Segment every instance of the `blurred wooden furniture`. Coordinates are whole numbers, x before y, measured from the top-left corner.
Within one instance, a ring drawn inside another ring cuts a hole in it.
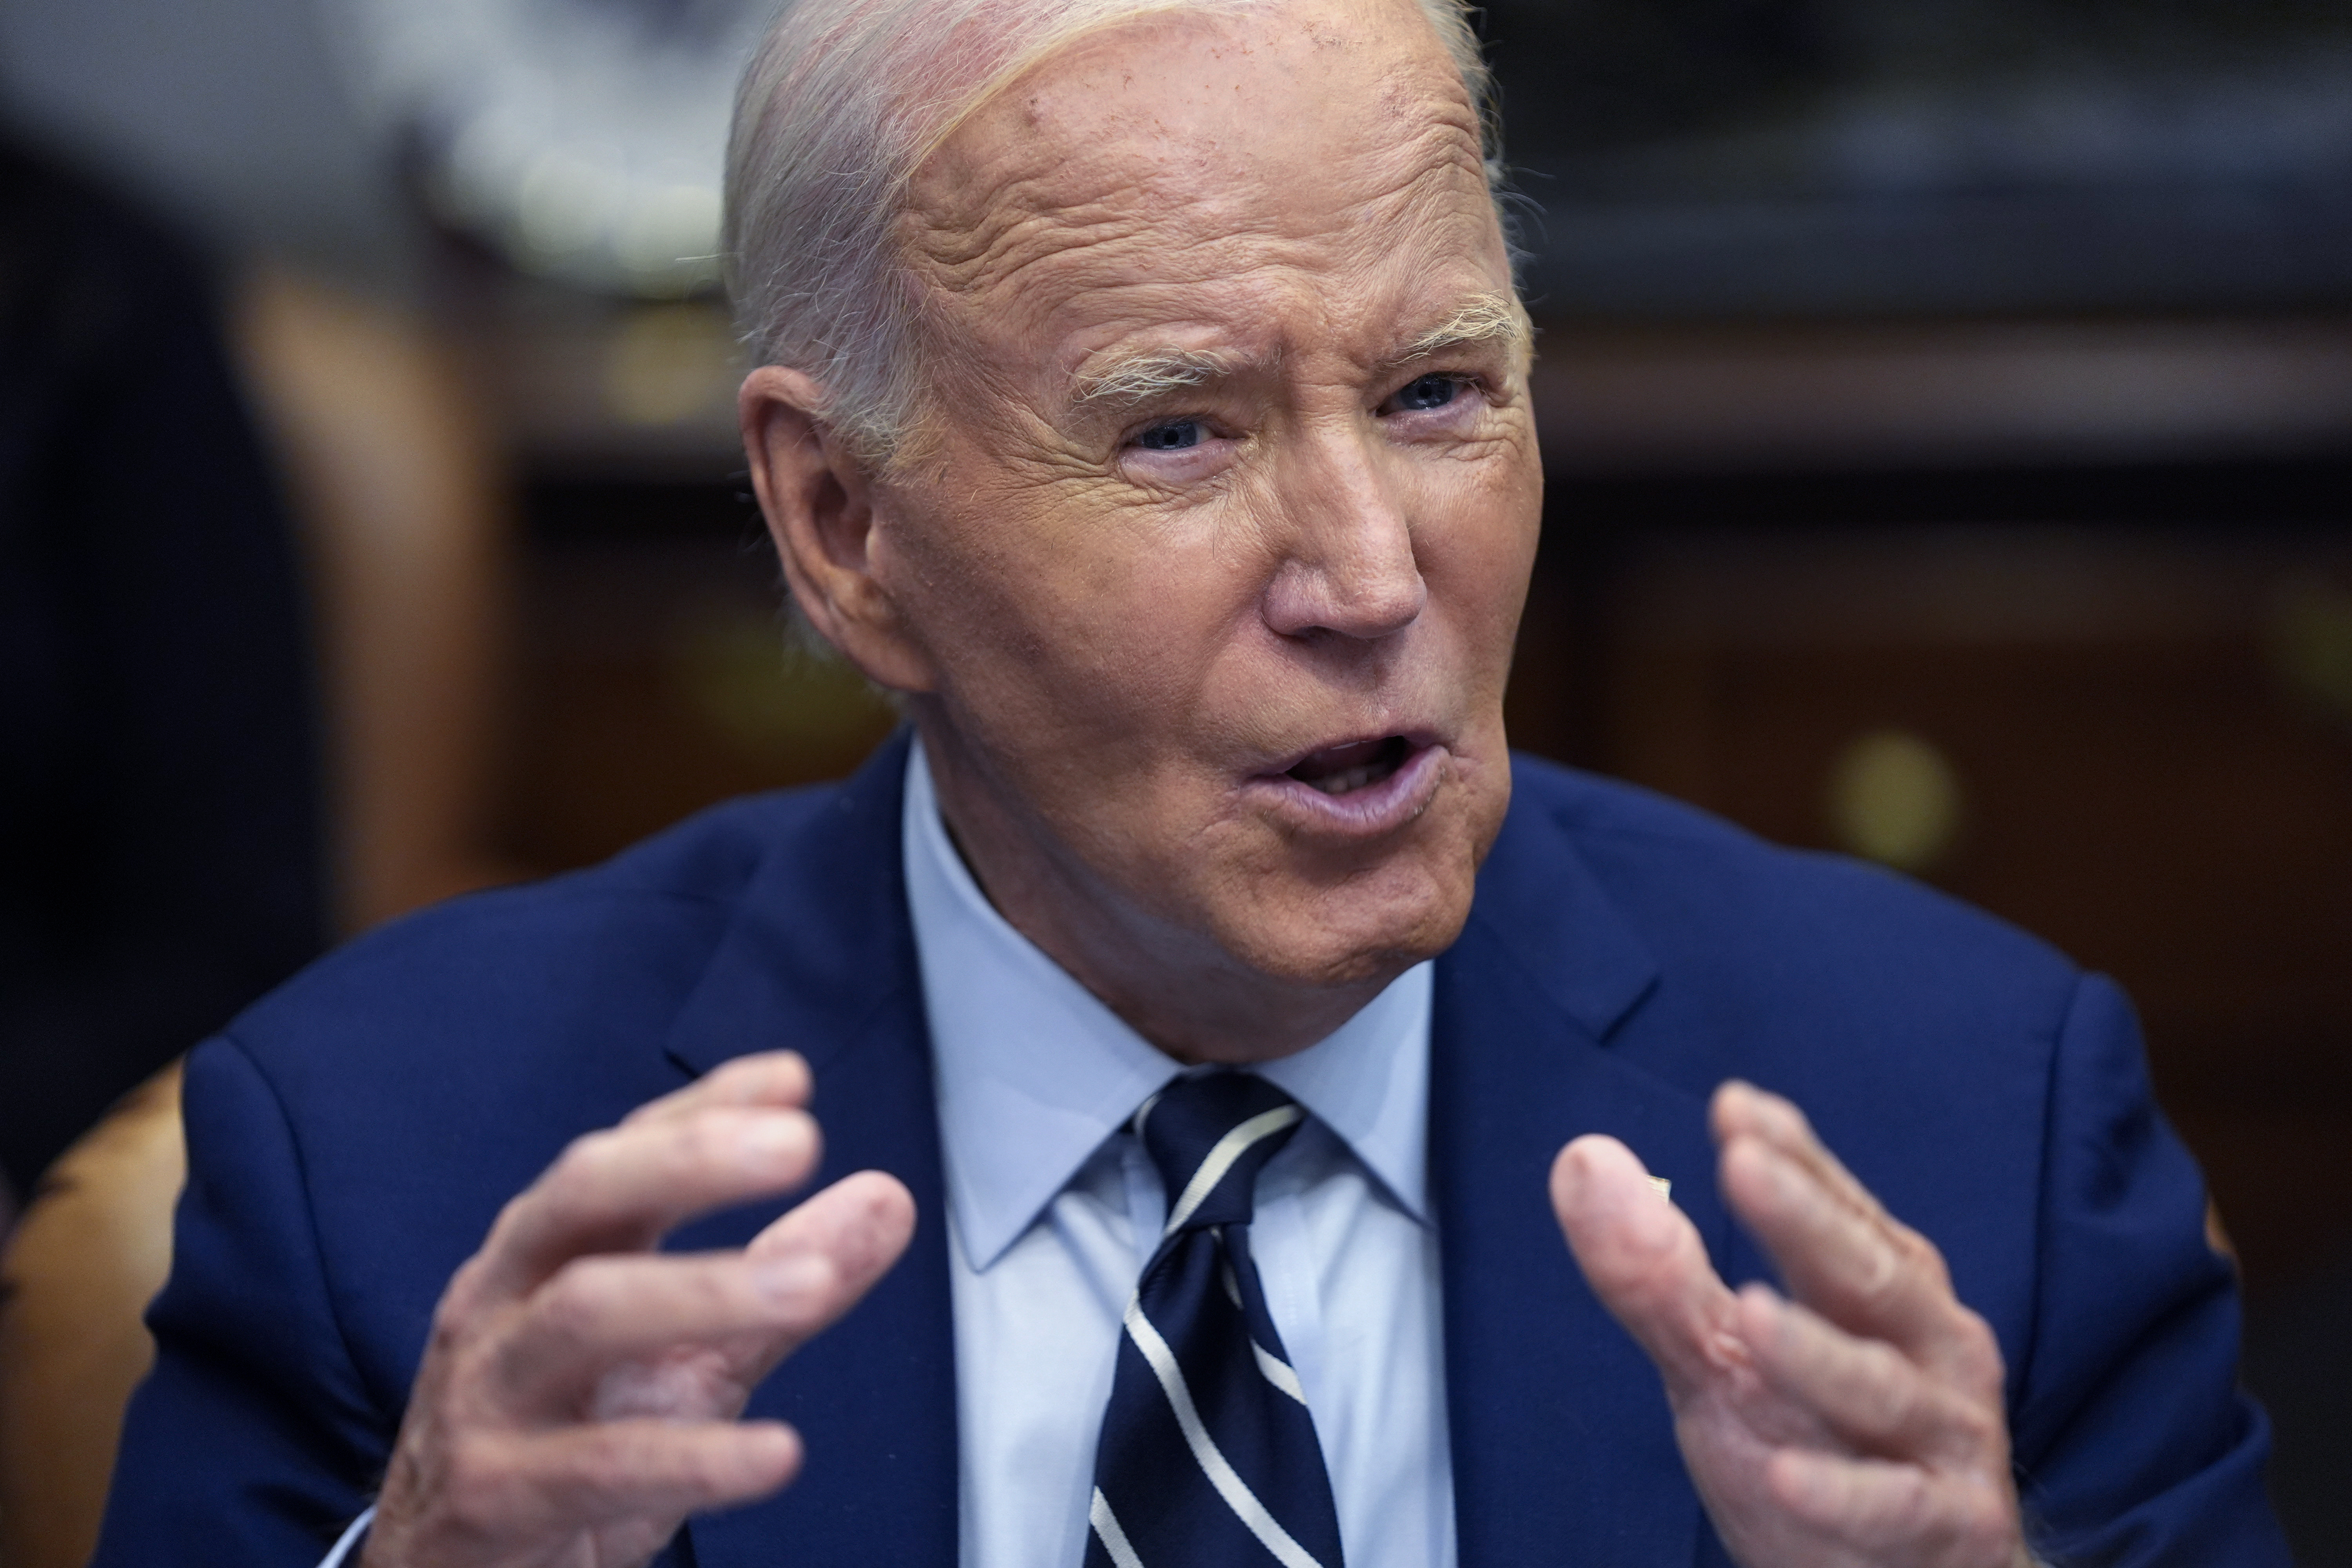
[[[96,1543],[125,1403],[152,1361],[152,1344],[141,1318],[169,1271],[173,1209],[185,1175],[180,1115],[180,1068],[176,1063],[144,1085],[54,1164],[27,1205],[0,1258],[0,1563],[8,1568],[82,1568]]]
[[[506,565],[512,508],[496,431],[457,359],[422,312],[288,273],[264,270],[248,279],[236,311],[236,346],[265,429],[276,447],[308,553],[328,742],[337,902],[342,929],[354,932],[427,902],[517,876],[493,847],[510,603]]]

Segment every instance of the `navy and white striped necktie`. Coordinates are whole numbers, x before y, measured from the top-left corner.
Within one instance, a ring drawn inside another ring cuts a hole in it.
[[[1302,1121],[1302,1110],[1273,1084],[1252,1075],[1223,1071],[1180,1079],[1137,1113],[1137,1127],[1171,1196],[1168,1223],[1126,1314],[1113,1389],[1097,1451],[1086,1568],[1341,1568],[1341,1546],[1329,1479],[1303,1393],[1267,1310],[1248,1243],[1257,1173]]]

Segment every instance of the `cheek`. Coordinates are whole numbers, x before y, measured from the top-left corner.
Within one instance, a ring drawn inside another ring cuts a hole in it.
[[[1139,750],[1154,740],[1176,741],[1203,718],[1203,697],[1232,643],[1237,595],[1210,551],[1198,545],[1167,544],[1147,551],[1114,551],[1094,561],[1081,597],[1069,609],[1065,700],[1103,731],[1130,737]]]
[[[1465,645],[1476,650],[1482,662],[1507,664],[1538,540],[1541,508],[1541,472],[1532,459],[1512,458],[1465,466],[1433,486],[1424,516],[1428,518],[1417,552],[1433,599]]]
[[[985,728],[1097,747],[1142,746],[1156,734],[1164,739],[1199,709],[1198,696],[1251,595],[1213,530],[1172,526],[1129,509],[1076,497],[1020,509],[997,502],[961,519],[931,519],[908,547],[909,620],[924,626],[950,702]]]

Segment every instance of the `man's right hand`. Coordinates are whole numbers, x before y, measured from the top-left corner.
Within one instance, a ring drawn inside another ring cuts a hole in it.
[[[876,1171],[849,1175],[782,1216],[741,1251],[678,1256],[653,1250],[662,1237],[696,1215],[784,1193],[804,1183],[819,1163],[820,1134],[806,1109],[811,1076],[799,1056],[782,1051],[738,1058],[675,1094],[640,1108],[616,1128],[582,1137],[499,1215],[482,1248],[457,1271],[441,1301],[362,1557],[366,1568],[633,1568],[655,1556],[690,1512],[752,1501],[787,1484],[802,1462],[800,1438],[783,1423],[737,1420],[753,1387],[788,1353],[847,1311],[903,1252],[915,1222],[912,1197],[896,1179]]]

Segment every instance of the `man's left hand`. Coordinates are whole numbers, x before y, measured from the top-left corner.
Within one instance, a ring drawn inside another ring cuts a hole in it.
[[[2004,1368],[1990,1328],[1956,1299],[1943,1258],[1927,1239],[1895,1221],[1822,1144],[1794,1104],[1737,1081],[1718,1089],[1710,1110],[1726,1201],[1776,1260],[1790,1295],[1754,1283],[1735,1294],[1714,1271],[1696,1227],[1651,1185],[1640,1163],[1616,1140],[1592,1134],[1570,1142],[1554,1163],[1549,1189],[1560,1225],[1592,1289],[1660,1367],[1685,1461],[1723,1542],[1744,1568],[2029,1568],[2002,1407]]]

